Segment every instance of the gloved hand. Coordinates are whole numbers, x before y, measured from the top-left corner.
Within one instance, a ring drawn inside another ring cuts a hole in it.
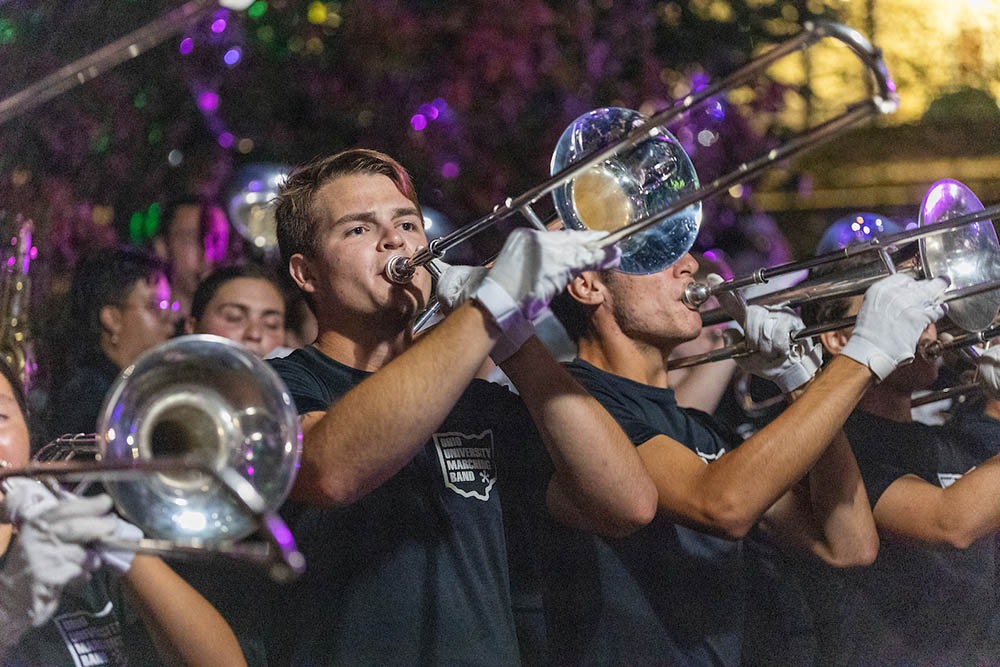
[[[792,336],[805,327],[798,315],[788,308],[776,306],[747,306],[738,295],[728,292],[720,292],[717,296],[721,306],[743,327],[747,349],[753,353],[748,356],[737,358],[736,363],[743,370],[775,383],[784,393],[788,393],[808,382],[822,365],[822,347],[812,339],[793,341]],[[724,280],[716,274],[709,274],[706,281],[713,286]]]
[[[0,575],[0,649],[10,648],[30,627],[43,625],[56,610],[64,586],[99,566],[100,561],[85,545],[111,536],[115,532],[117,517],[108,514],[111,508],[111,499],[105,495],[86,498],[59,498],[37,481],[12,477],[3,484],[5,494],[2,509],[7,521],[18,527],[18,533]]]
[[[981,351],[977,359],[977,369],[980,377],[983,381],[990,395],[994,397],[1000,396],[1000,347],[994,346]]]
[[[130,549],[111,546],[99,546],[94,549],[104,565],[112,568],[121,574],[125,574],[130,568],[136,552]],[[113,514],[115,521],[114,533],[107,539],[111,541],[120,541],[128,543],[136,542],[144,537],[142,531],[136,526]]]
[[[596,249],[595,245],[607,232],[571,231],[538,232],[534,230],[518,229],[511,234],[492,267],[483,274],[480,270],[454,267],[441,276],[438,285],[438,297],[449,301],[452,308],[468,298],[475,298],[489,311],[515,352],[535,331],[529,321],[542,312],[552,298],[561,292],[573,277],[586,270],[607,268],[617,265],[621,255],[616,246]]]
[[[486,267],[448,266],[438,281],[437,295],[445,311],[449,312],[468,299],[470,294],[476,291],[489,271]],[[498,365],[514,354],[536,332],[532,323],[528,318],[511,322],[507,330],[502,330],[496,344],[490,353],[491,359]]]
[[[882,381],[899,366],[912,360],[919,337],[928,325],[943,317],[948,306],[940,300],[950,281],[942,276],[931,280],[916,281],[908,275],[897,273],[881,279],[867,289],[852,335],[840,353],[867,366]]]

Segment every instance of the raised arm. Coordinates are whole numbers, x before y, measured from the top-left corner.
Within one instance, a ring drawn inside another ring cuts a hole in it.
[[[537,338],[532,337],[501,366],[518,389],[541,435],[554,464],[555,471],[548,490],[548,504],[552,515],[569,525],[609,536],[625,536],[650,522],[656,512],[656,489],[646,473],[633,445],[607,411],[560,366]]]
[[[689,449],[664,435],[655,437],[639,446],[639,453],[658,488],[660,509],[674,517],[676,521],[731,538],[743,537],[772,505],[817,462],[870,383],[871,375],[867,368],[848,358],[838,357],[820,374],[804,394],[775,420],[736,449],[707,465]]]
[[[499,335],[499,330],[478,304],[471,303],[457,309],[432,330],[419,338],[412,347],[352,389],[326,411],[310,413],[303,417],[303,457],[292,495],[297,500],[322,504],[349,505],[384,483],[409,462],[449,413],[480,367]]]
[[[658,465],[661,508],[706,529],[732,537],[742,537],[779,498],[814,467],[874,378],[885,378],[895,367],[912,359],[917,342],[923,330],[946,311],[937,299],[947,286],[946,280],[919,282],[899,273],[876,282],[867,292],[852,336],[843,350],[784,413],[734,451],[705,467],[692,453],[682,451],[668,438],[655,438],[639,447],[649,470]],[[743,363],[747,369],[775,382],[787,392],[808,379],[814,351],[789,345],[789,333],[801,325],[779,310],[751,307],[747,310],[745,327],[750,348],[759,352]],[[815,515],[824,531],[840,526],[843,513],[833,509],[848,498],[857,498],[857,485],[850,483],[839,489],[834,487],[810,494],[811,500],[823,501]],[[833,474],[849,465],[842,442],[829,461]],[[683,481],[669,487],[670,476],[678,469],[684,469]],[[812,486],[831,480],[822,469]],[[851,499],[850,510],[860,511]]]

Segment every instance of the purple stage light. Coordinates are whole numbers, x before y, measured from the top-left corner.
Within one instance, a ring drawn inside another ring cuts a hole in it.
[[[194,42],[192,38],[186,36],[180,43],[179,50],[181,54],[185,55],[190,54],[193,50],[194,46]]]
[[[211,25],[211,31],[214,33],[219,34],[225,31],[227,24],[226,20],[223,18],[217,18]]]
[[[224,54],[223,59],[226,65],[233,66],[240,62],[241,58],[241,51],[239,47],[232,47]]]
[[[234,137],[232,133],[228,132],[222,132],[218,137],[218,141],[219,145],[225,148],[228,148],[232,146],[234,141]]]
[[[455,179],[459,174],[459,165],[455,162],[445,162],[441,168],[441,175],[447,179]]]
[[[422,114],[417,113],[411,118],[410,123],[413,129],[417,131],[421,131],[427,127],[427,117]]]
[[[420,114],[426,116],[429,120],[433,120],[437,118],[439,114],[438,108],[431,104],[425,104],[421,104],[418,110]]]
[[[219,95],[213,91],[203,91],[198,97],[198,105],[201,110],[208,112],[214,112],[219,106]]]

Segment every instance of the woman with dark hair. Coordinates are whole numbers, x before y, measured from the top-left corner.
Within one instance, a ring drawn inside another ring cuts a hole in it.
[[[60,358],[55,365],[52,395],[48,411],[48,432],[52,437],[64,433],[93,432],[104,397],[119,372],[130,364],[144,351],[167,340],[172,335],[175,316],[166,266],[157,258],[138,250],[123,247],[104,249],[83,259],[76,269],[68,297],[66,328],[61,337],[65,349],[56,351]]]
[[[229,626],[210,604],[157,557],[97,546],[103,540],[141,538],[141,530],[110,512],[111,499],[104,495],[82,498],[63,491],[54,491],[35,480],[13,477],[3,483],[0,500],[0,665],[129,665],[246,665],[240,647]],[[0,467],[21,467],[28,462],[29,442],[24,409],[24,393],[14,372],[0,359]]]
[[[262,359],[283,343],[285,332],[285,301],[277,286],[264,270],[254,265],[219,268],[200,283],[194,295],[190,315],[186,320],[185,333],[215,334],[242,344]]]

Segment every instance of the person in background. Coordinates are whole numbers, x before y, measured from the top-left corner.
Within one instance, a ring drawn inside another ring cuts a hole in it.
[[[285,331],[285,301],[275,282],[264,270],[255,265],[243,265],[217,269],[202,281],[195,292],[191,306],[191,312],[185,323],[185,334],[212,334],[224,337],[242,344],[262,359],[284,343]]]
[[[61,490],[55,491],[35,480],[13,477],[3,483],[0,498],[0,663],[9,667],[103,665],[202,665],[206,667],[246,665],[240,647],[230,628],[212,606],[157,557],[94,545],[103,539],[135,540],[143,536],[139,529],[111,513],[111,499],[104,495],[82,498]],[[22,388],[9,366],[0,359],[0,468],[19,468],[28,463],[29,446]]]
[[[153,252],[170,265],[170,275],[181,318],[190,314],[192,302],[199,283],[215,266],[222,265],[227,261],[230,236],[230,227],[224,212],[219,206],[193,198],[182,198],[167,204],[162,217],[162,222],[152,243]]]
[[[176,319],[166,265],[156,257],[132,248],[121,247],[101,250],[82,260],[73,276],[61,338],[65,343],[55,369],[47,419],[47,431],[50,438],[66,433],[92,433],[95,429],[99,412],[106,393],[121,370],[133,362],[142,352],[167,340],[173,333]]]

